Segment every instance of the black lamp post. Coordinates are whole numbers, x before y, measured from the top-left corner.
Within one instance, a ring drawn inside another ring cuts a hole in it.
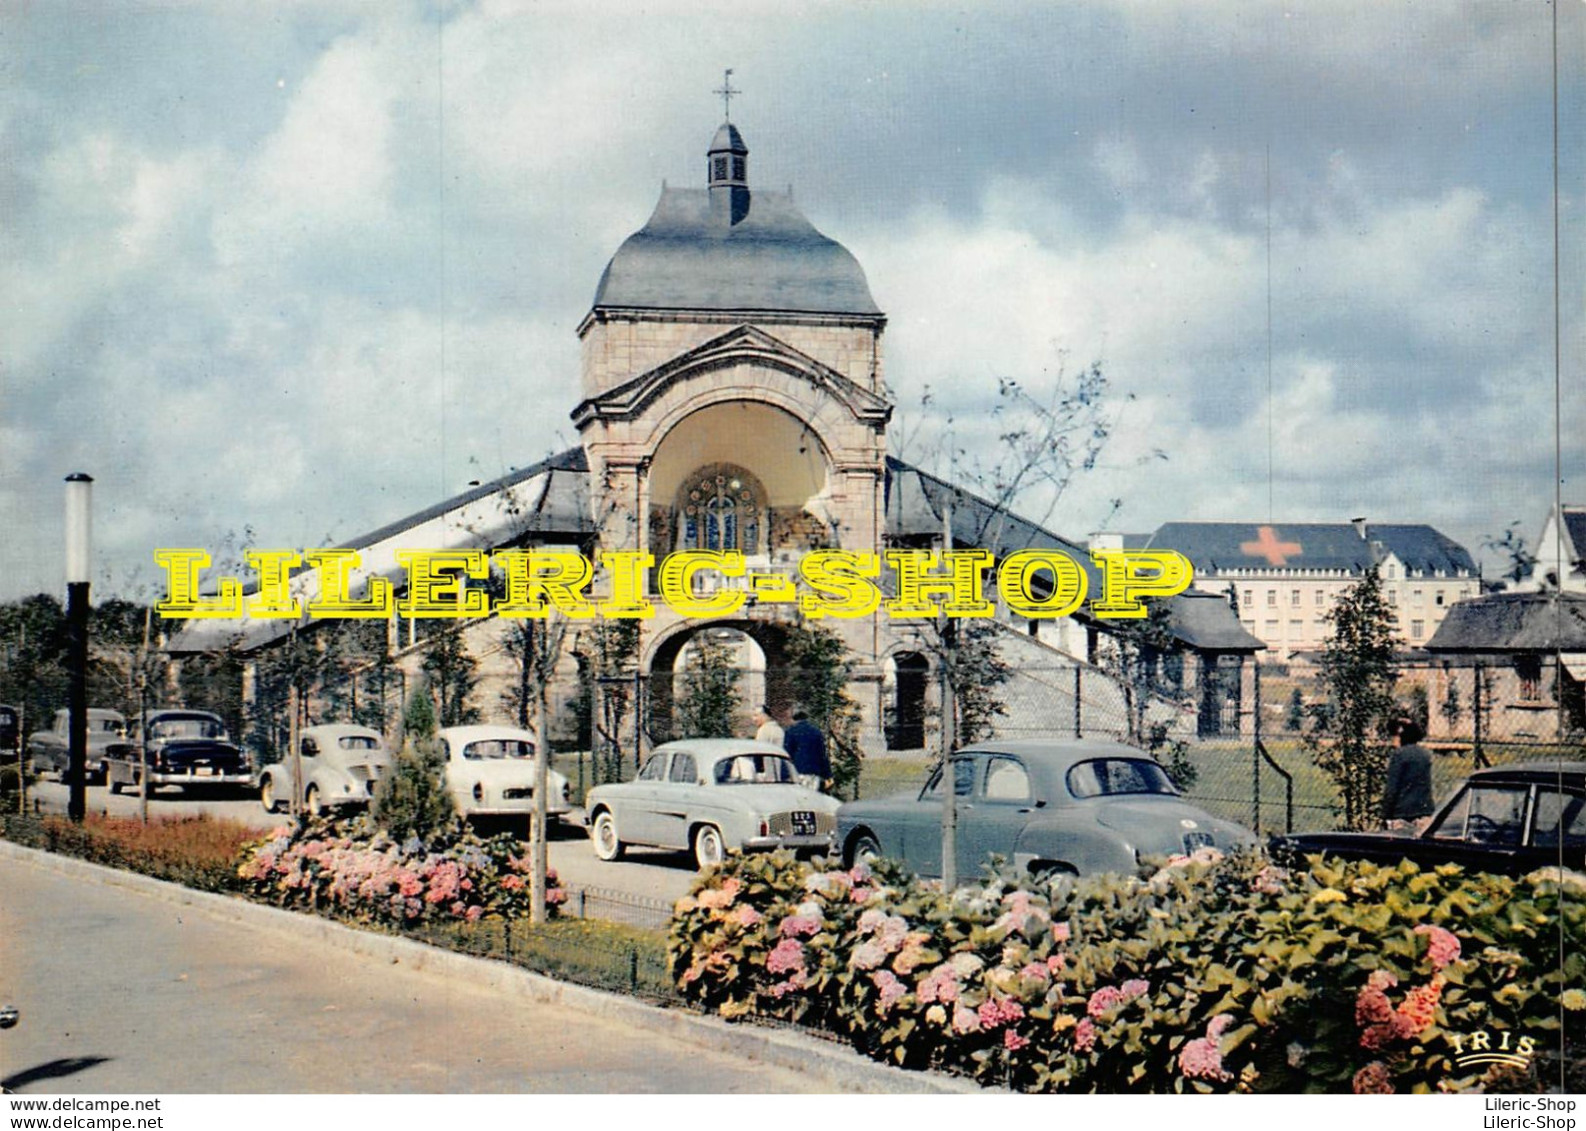
[[[89,592],[92,478],[82,472],[67,476],[65,511],[69,697],[68,817],[75,822],[82,822],[86,812],[87,690]]]

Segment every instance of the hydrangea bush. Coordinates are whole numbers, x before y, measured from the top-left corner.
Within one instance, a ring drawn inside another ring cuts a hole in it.
[[[843,1034],[868,1054],[900,1065],[946,1069],[1022,1090],[1230,1092],[1534,1090],[1558,1079],[1561,1046],[1579,1073],[1586,1008],[1586,891],[1578,877],[1547,870],[1518,881],[1443,868],[1322,862],[1287,872],[1258,854],[1226,858],[1205,850],[1140,876],[1064,879],[1047,886],[1002,877],[949,894],[883,864],[849,869],[804,864],[782,854],[735,857],[705,875],[677,906],[671,934],[672,969],[684,996],[727,1017],[764,1016],[818,1025]],[[1477,1032],[1530,1037],[1535,1049],[1526,1068],[1461,1061],[1461,1050]]]
[[[463,832],[425,842],[413,837],[402,844],[362,820],[345,823],[322,820],[301,827],[284,826],[244,848],[237,874],[252,894],[281,906],[336,913],[352,919],[402,928],[452,920],[473,922],[487,917],[528,918],[530,908],[530,859],[516,854],[522,846],[508,833],[485,840]],[[566,898],[554,872],[548,874],[546,902],[553,914]]]

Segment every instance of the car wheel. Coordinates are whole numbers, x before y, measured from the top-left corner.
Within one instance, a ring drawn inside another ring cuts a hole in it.
[[[274,813],[278,811],[279,801],[276,795],[276,789],[273,776],[267,774],[260,782],[260,802],[265,812]]]
[[[725,859],[726,849],[719,829],[712,825],[702,825],[696,830],[693,840],[693,852],[697,866],[702,869],[718,865]]]
[[[626,849],[619,836],[614,815],[610,810],[602,810],[597,814],[591,827],[591,839],[596,856],[603,861],[615,861],[621,859]]]
[[[310,784],[304,796],[304,807],[309,816],[317,818],[324,814],[324,807],[321,803],[320,796],[320,791],[317,785]]]
[[[124,783],[118,778],[112,778],[107,769],[106,778],[106,782],[108,790],[112,794],[118,795],[122,793]]]
[[[878,841],[873,834],[865,831],[851,838],[847,846],[845,857],[845,862],[848,867],[881,856],[881,849]]]

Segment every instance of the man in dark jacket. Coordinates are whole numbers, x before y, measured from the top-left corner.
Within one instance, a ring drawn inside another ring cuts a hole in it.
[[[1430,753],[1418,744],[1425,733],[1420,725],[1411,719],[1402,719],[1397,728],[1399,746],[1390,757],[1383,797],[1382,816],[1388,829],[1414,828],[1418,822],[1432,814],[1434,809],[1432,791]]]
[[[785,731],[782,745],[792,759],[801,784],[813,789],[828,790],[831,784],[831,769],[822,732],[808,718],[801,705],[793,710],[794,723]]]

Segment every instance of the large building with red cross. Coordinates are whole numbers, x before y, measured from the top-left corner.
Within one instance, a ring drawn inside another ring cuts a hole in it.
[[[1196,589],[1232,596],[1244,629],[1267,644],[1267,658],[1283,660],[1321,647],[1330,630],[1325,618],[1340,595],[1375,565],[1387,600],[1397,610],[1399,638],[1410,648],[1424,646],[1442,622],[1451,604],[1481,593],[1479,569],[1467,550],[1428,525],[1368,523],[1362,519],[1347,523],[1167,523],[1142,542],[1146,546],[1180,551],[1194,563]]]

